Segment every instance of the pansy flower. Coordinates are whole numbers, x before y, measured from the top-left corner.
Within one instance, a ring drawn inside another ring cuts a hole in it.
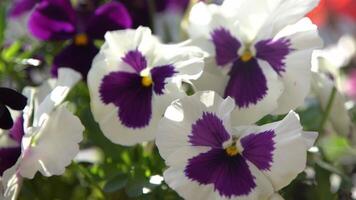
[[[84,78],[85,79],[91,65],[92,60],[98,52],[98,50],[93,41],[96,39],[102,39],[106,31],[119,29],[123,29],[131,27],[131,19],[126,9],[121,3],[113,2],[105,4],[99,7],[94,11],[88,14],[88,13],[77,12],[72,6],[70,0],[52,0],[50,1],[41,1],[32,13],[29,20],[29,28],[32,34],[39,39],[47,41],[70,40],[70,44],[63,49],[58,55],[56,55],[53,61],[52,75],[57,76],[58,68],[61,67],[70,67],[81,73]]]
[[[0,87],[0,129],[9,129],[13,126],[13,122],[9,109],[6,107],[8,107],[14,110],[22,110],[26,106],[27,98],[21,94],[9,88]]]
[[[28,98],[28,103],[24,111],[23,116],[16,124],[13,129],[12,136],[16,142],[16,146],[18,151],[18,143],[21,142],[20,155],[16,154],[11,154],[11,159],[18,157],[15,161],[13,166],[8,165],[3,173],[1,180],[4,192],[2,195],[6,198],[10,198],[14,197],[18,194],[20,185],[23,177],[32,179],[38,170],[45,176],[59,175],[64,173],[65,167],[69,165],[74,157],[79,151],[79,147],[78,143],[82,140],[82,135],[84,128],[79,119],[70,112],[62,102],[65,98],[73,85],[80,80],[81,75],[69,68],[60,68],[58,78],[52,90],[47,91],[48,96],[43,96],[44,89],[49,89],[48,84],[38,89],[34,88],[25,88],[24,92]]]
[[[104,134],[113,142],[125,145],[132,145],[139,142],[151,140],[155,137],[155,130],[159,119],[162,117],[164,110],[172,100],[185,94],[180,88],[182,80],[188,81],[192,79],[196,79],[202,74],[203,60],[203,54],[199,48],[180,45],[164,45],[159,42],[156,37],[152,36],[150,29],[144,27],[140,27],[135,30],[128,30],[109,32],[105,35],[106,41],[98,55],[94,59],[92,67],[88,75],[88,83],[91,99],[91,108],[95,119],[99,124]]]
[[[223,99],[213,91],[199,92],[191,96],[180,99],[174,102],[167,108],[164,118],[160,121],[156,141],[159,151],[169,168],[164,173],[165,182],[185,199],[194,199],[198,200],[209,199],[263,200],[269,199],[274,193],[289,184],[306,166],[307,151],[313,144],[317,134],[313,132],[303,132],[297,114],[292,111],[281,121],[261,126],[235,127],[231,126],[230,116],[235,106],[234,100],[229,97]]]
[[[318,4],[318,0],[295,0],[273,1],[245,0],[225,0],[221,6],[213,4],[208,5],[201,2],[193,6],[189,19],[189,26],[188,31],[191,37],[200,47],[211,55],[207,61],[207,65],[203,75],[196,83],[198,89],[203,90],[211,89],[223,96],[229,96],[233,98],[239,112],[245,112],[238,121],[242,123],[251,123],[263,116],[272,112],[276,114],[285,113],[303,103],[303,101],[309,90],[310,80],[311,54],[313,50],[321,45],[316,26],[307,19],[302,17]]]

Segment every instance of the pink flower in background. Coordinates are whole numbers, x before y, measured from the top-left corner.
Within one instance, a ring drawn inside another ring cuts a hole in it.
[[[356,100],[356,69],[354,69],[350,72],[346,81],[345,91],[347,95],[355,100]]]

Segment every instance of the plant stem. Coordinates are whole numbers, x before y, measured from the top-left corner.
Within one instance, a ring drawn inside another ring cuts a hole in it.
[[[323,130],[328,118],[329,118],[329,117],[333,104],[336,94],[337,90],[335,86],[332,89],[327,105],[324,111],[324,114],[319,127],[319,133],[323,132],[325,130]]]

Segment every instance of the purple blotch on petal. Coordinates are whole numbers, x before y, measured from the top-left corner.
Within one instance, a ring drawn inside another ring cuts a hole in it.
[[[268,88],[267,87],[267,81],[264,74],[259,65],[256,59],[252,58],[249,62],[245,62],[238,60],[234,63],[230,72],[229,71],[230,79],[225,90],[225,97],[229,96],[233,98],[237,106],[241,108],[248,107],[252,104],[257,104],[261,100],[262,100],[267,93]]]
[[[52,76],[57,77],[58,73],[58,69],[62,67],[66,67],[71,68],[76,71],[81,73],[83,77],[84,80],[86,80],[87,75],[91,67],[92,61],[99,50],[94,45],[91,41],[89,44],[84,46],[78,46],[73,43],[70,45],[64,48],[59,54],[55,56],[53,63],[53,65],[51,71]]]
[[[243,157],[245,158],[254,164],[258,169],[263,170],[269,170],[273,162],[273,151],[275,150],[273,138],[275,137],[274,131],[272,130],[268,130],[270,131],[266,131],[254,134],[250,134],[240,139],[242,145],[244,149],[242,153]]]
[[[241,43],[227,30],[223,28],[217,28],[219,29],[215,29],[211,34],[213,44],[214,43],[216,55],[216,60],[217,64],[221,66],[233,62],[237,59],[238,59],[238,51],[241,46]]]
[[[122,59],[123,61],[129,65],[138,73],[139,73],[147,67],[147,63],[146,59],[142,53],[138,50],[133,50],[128,52],[127,52],[125,56]]]
[[[8,88],[0,87],[0,103],[4,104],[8,106],[12,109],[17,110],[21,110],[25,107],[27,103],[27,99],[25,96],[18,92],[12,89]]]
[[[292,50],[291,47],[290,49],[291,44],[290,40],[286,38],[281,38],[277,40],[272,40],[270,39],[259,41],[255,46],[257,54],[256,55],[257,58],[262,59],[268,62],[272,67],[279,75],[283,72],[285,71],[285,63],[284,61],[286,57]]]
[[[21,116],[17,118],[13,126],[10,130],[9,132],[10,136],[10,138],[11,138],[15,141],[20,145],[21,145],[22,138],[24,135],[24,129],[23,125],[24,121],[22,116]]]
[[[246,161],[241,155],[231,156],[227,155],[224,149],[213,149],[205,153],[202,153],[190,159],[184,171],[185,175],[190,179],[204,185],[210,184],[214,184],[214,189],[218,191],[220,195],[229,198],[236,196],[248,195],[256,187],[255,178],[252,174]]]
[[[87,29],[87,33],[93,38],[99,39],[103,39],[104,35],[107,31],[129,28],[132,26],[132,21],[130,16],[127,10],[123,4],[118,2],[111,2],[103,5],[96,9],[95,12],[91,18],[90,18]]]
[[[51,1],[41,1],[35,9],[31,15],[29,19],[29,29],[32,34],[39,39],[44,40],[61,40],[68,39],[74,36],[76,32],[75,12],[71,6],[70,1],[58,0],[53,0]]]
[[[201,118],[196,121],[192,126],[192,132],[189,136],[189,142],[194,146],[206,146],[215,148],[219,148],[221,149],[224,142],[230,139],[230,135],[229,134],[226,130],[224,126],[223,121],[216,116],[215,114],[208,112],[204,112]]]
[[[166,82],[166,79],[171,77],[176,73],[175,68],[171,65],[165,65],[163,66],[159,66],[155,67],[151,70],[151,74],[153,82],[154,87],[153,85],[154,92],[158,95],[162,95],[165,87]]]
[[[101,100],[106,104],[112,103],[119,108],[118,116],[122,124],[130,128],[142,128],[148,125],[151,119],[152,113],[152,86],[148,87],[143,87],[141,83],[141,76],[137,74],[133,73],[123,72],[112,72],[104,77],[101,84],[99,92],[100,92]]]
[[[15,147],[1,148],[0,146],[0,176],[2,176],[4,171],[5,171],[14,165],[19,157],[21,153],[21,146],[17,146],[19,147]]]

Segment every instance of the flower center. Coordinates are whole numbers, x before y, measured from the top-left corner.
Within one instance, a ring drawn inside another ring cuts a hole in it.
[[[149,76],[142,76],[141,83],[144,87],[150,87],[152,85],[153,81],[151,77]]]
[[[88,44],[89,40],[88,36],[86,36],[88,35],[84,33],[80,33],[78,34],[74,37],[74,41],[75,45],[80,46],[84,46]]]
[[[253,56],[250,50],[248,49],[246,49],[241,56],[241,60],[244,62],[246,62],[250,61],[253,57]]]
[[[230,146],[225,149],[226,153],[230,156],[234,156],[238,154],[239,152],[238,148],[234,145],[232,145]]]

